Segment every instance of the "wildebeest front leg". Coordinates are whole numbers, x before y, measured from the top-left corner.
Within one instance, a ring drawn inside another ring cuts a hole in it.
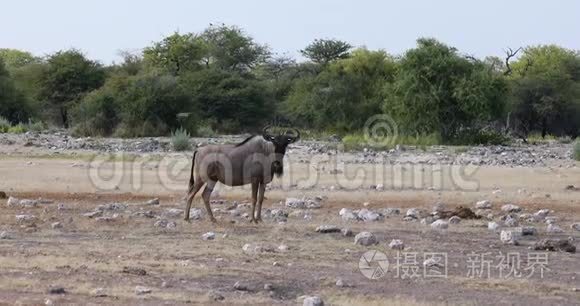
[[[207,212],[211,222],[216,223],[216,220],[211,210],[210,203],[210,196],[216,183],[216,181],[208,181],[206,186],[202,194],[202,195]]]
[[[258,197],[257,218],[256,219],[257,222],[262,222],[261,215],[262,205],[264,197],[265,190],[265,186],[267,186],[263,183],[261,183],[259,184]]]
[[[252,189],[252,210],[250,223],[254,222],[257,223],[257,222],[255,218],[255,213],[257,197],[259,184],[257,181],[252,181],[251,185]]]

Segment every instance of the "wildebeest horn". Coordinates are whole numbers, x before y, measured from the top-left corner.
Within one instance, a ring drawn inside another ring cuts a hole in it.
[[[299,130],[295,128],[292,128],[286,131],[286,135],[292,136],[293,140],[292,142],[296,142],[300,137],[300,132]]]
[[[270,125],[268,125],[264,127],[262,131],[262,135],[265,139],[269,140],[274,137],[267,131],[273,126]]]

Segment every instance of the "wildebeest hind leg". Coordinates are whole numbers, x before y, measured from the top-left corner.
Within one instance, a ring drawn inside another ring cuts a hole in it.
[[[255,216],[256,205],[258,192],[259,183],[255,181],[254,180],[251,184],[252,190],[252,210],[250,223],[254,222],[257,223]]]
[[[204,183],[201,179],[197,179],[194,184],[189,191],[187,197],[187,201],[185,213],[185,218],[184,218],[187,222],[189,219],[190,211],[193,200],[198,191],[199,191],[204,184]]]
[[[214,187],[216,183],[216,181],[208,181],[206,186],[202,194],[202,196],[206,209],[207,212],[211,222],[216,223],[216,220],[211,210],[210,203],[210,197]]]
[[[257,216],[256,221],[258,222],[262,222],[261,215],[262,205],[264,197],[265,190],[265,186],[267,186],[263,183],[260,183],[258,193],[258,199],[257,212]]]

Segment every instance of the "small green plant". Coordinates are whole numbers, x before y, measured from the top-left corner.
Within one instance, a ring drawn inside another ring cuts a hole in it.
[[[573,153],[574,158],[576,161],[580,161],[580,140],[577,140],[574,146]]]
[[[7,133],[11,126],[11,124],[8,120],[3,117],[0,116],[0,133]]]
[[[20,123],[17,125],[13,126],[8,129],[8,133],[19,134],[25,133],[27,131],[25,127],[25,126]]]
[[[46,129],[46,125],[41,121],[35,121],[29,120],[29,121],[25,126],[25,128],[27,131],[40,132]]]
[[[172,146],[175,151],[183,151],[191,149],[190,136],[186,129],[180,128],[172,132],[171,140]]]

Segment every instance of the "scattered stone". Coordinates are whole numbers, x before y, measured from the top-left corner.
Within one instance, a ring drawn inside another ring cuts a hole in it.
[[[136,285],[135,290],[136,295],[140,295],[149,294],[152,292],[152,289],[142,286],[137,286]]]
[[[555,223],[557,220],[557,218],[555,217],[546,217],[545,219],[545,223],[550,224],[555,224]]]
[[[7,203],[8,206],[15,206],[19,205],[20,201],[20,200],[11,196],[11,197],[8,198]]]
[[[167,219],[160,219],[154,223],[154,227],[165,228],[171,229],[176,228],[177,224],[175,222],[166,220]]]
[[[540,221],[546,219],[546,218],[550,212],[550,210],[548,209],[543,209],[533,214],[533,218],[537,221]]]
[[[444,266],[440,261],[442,260],[440,259],[438,260],[432,257],[433,258],[429,258],[424,261],[423,264],[424,267],[436,267],[443,268]]]
[[[285,206],[291,208],[299,208],[303,209],[306,208],[306,204],[304,199],[292,198],[286,198],[285,202]]]
[[[504,223],[504,225],[507,227],[517,227],[519,224],[517,220],[518,219],[513,218],[513,217],[509,215],[505,218]]]
[[[3,191],[0,191],[0,199],[5,199],[7,198],[7,194]]]
[[[94,297],[106,297],[107,295],[105,290],[103,289],[105,288],[97,288],[91,291],[91,295]]]
[[[502,243],[507,244],[518,245],[519,243],[518,241],[519,237],[518,233],[516,231],[508,230],[502,230],[500,234],[500,241],[501,239]]]
[[[487,200],[484,200],[476,202],[475,208],[478,209],[490,209],[492,208],[492,204],[491,201]]]
[[[106,204],[100,205],[96,207],[96,211],[118,211],[127,209],[127,205],[119,203],[110,203]]]
[[[377,184],[375,188],[377,191],[381,191],[384,190],[384,185],[382,184]]]
[[[83,214],[84,217],[90,218],[94,218],[99,217],[103,215],[103,211],[95,210],[97,211],[94,211]]]
[[[54,288],[49,288],[48,293],[51,294],[66,294],[66,290],[62,287],[52,287]]]
[[[246,243],[242,248],[242,249],[246,254],[251,255],[255,255],[263,253],[272,252],[274,252],[274,248],[265,245],[254,243]]]
[[[501,209],[502,211],[510,213],[517,213],[522,211],[522,210],[519,206],[512,204],[505,204],[507,205],[503,205]]]
[[[387,216],[388,217],[394,215],[400,215],[401,211],[399,208],[383,208],[385,209],[381,209],[380,212],[383,216]]]
[[[37,220],[36,216],[27,214],[23,214],[21,215],[17,215],[15,216],[16,220],[19,224],[31,223]]]
[[[497,231],[500,227],[500,225],[498,223],[494,222],[488,222],[488,230]]]
[[[537,235],[537,230],[535,227],[529,226],[525,226],[518,228],[515,230],[519,231],[522,236],[533,236]]]
[[[562,228],[555,224],[548,224],[547,228],[547,232],[550,233],[555,234],[562,233],[564,232]]]
[[[377,244],[378,242],[376,238],[372,233],[368,232],[362,232],[358,234],[357,234],[354,239],[354,243],[359,245],[368,246]]]
[[[169,218],[173,218],[180,217],[184,216],[184,210],[182,209],[172,208],[170,209],[166,209],[162,214],[164,217]],[[190,211],[190,219],[194,219],[195,214],[193,213],[196,209],[197,208],[192,208]]]
[[[52,229],[59,229],[63,227],[62,223],[60,222],[55,222],[51,224]]]
[[[534,250],[553,251],[562,251],[572,253],[576,253],[576,247],[572,244],[570,240],[566,239],[544,239],[537,242],[534,246]]]
[[[570,225],[571,229],[578,231],[580,231],[580,223],[574,223]]]
[[[283,244],[282,244],[278,246],[278,250],[281,252],[285,252],[289,250],[287,249],[289,249],[287,245]]]
[[[152,199],[146,202],[146,205],[160,205],[160,200],[159,198],[155,198],[153,199]]]
[[[350,209],[346,208],[342,208],[339,212],[339,216],[341,216],[342,220],[347,221],[354,221],[358,220],[358,216]]]
[[[265,284],[264,285],[264,290],[269,291],[270,291],[274,290],[274,286],[272,284],[268,283],[267,283]]]
[[[38,201],[37,200],[23,199],[21,201],[20,199],[19,205],[25,207],[29,208],[36,207],[38,205]]]
[[[448,222],[447,222],[443,220],[437,220],[430,224],[432,229],[439,230],[447,229],[448,227]]]
[[[345,281],[341,278],[337,279],[337,280],[335,284],[336,286],[342,288],[349,287],[351,286],[347,285]]]
[[[573,186],[575,185],[567,185],[564,189],[568,191],[580,191],[580,188],[578,187]]]
[[[324,302],[323,301],[320,297],[316,296],[308,296],[310,297],[306,297],[303,302],[303,306],[324,306]]]
[[[210,300],[217,301],[223,301],[225,298],[222,294],[216,291],[212,290],[208,292],[208,296]]]
[[[130,267],[126,266],[122,268],[122,273],[132,274],[133,275],[144,276],[147,274],[146,270],[143,269],[138,267]]]
[[[361,209],[358,213],[358,218],[359,218],[364,221],[376,221],[380,220],[381,216],[377,213],[364,208],[365,209]]]
[[[435,204],[433,208],[433,212],[440,212],[445,211],[445,204],[440,202],[439,202]]]
[[[236,290],[243,291],[247,291],[249,290],[247,285],[243,283],[242,283],[239,281],[238,281],[234,284],[233,288]]]
[[[11,239],[11,237],[7,231],[4,231],[0,232],[0,239]]]
[[[392,249],[399,250],[403,250],[405,246],[404,245],[403,241],[398,239],[394,239],[389,243],[389,247]]]
[[[117,220],[119,218],[119,214],[116,213],[110,216],[103,216],[95,218],[95,221],[100,222],[111,222]]]
[[[202,235],[202,239],[207,241],[208,240],[214,240],[215,238],[215,233],[213,232],[208,232]]]
[[[343,228],[341,231],[342,235],[346,237],[350,237],[353,236],[353,231],[351,229],[347,228]]]
[[[153,211],[147,210],[149,211],[138,211],[134,213],[133,212],[133,216],[137,217],[154,218],[155,218],[155,213]]]
[[[420,223],[423,225],[430,225],[434,221],[433,217],[429,217],[431,216],[424,218],[421,219]]]
[[[420,210],[416,208],[411,208],[407,210],[405,217],[409,217],[415,219],[419,219],[420,215]]]
[[[451,224],[459,224],[461,222],[461,218],[457,216],[451,216],[453,217],[449,218],[448,222]]]
[[[332,233],[339,232],[342,230],[338,227],[333,225],[320,225],[320,226],[316,228],[316,232],[323,233]]]

